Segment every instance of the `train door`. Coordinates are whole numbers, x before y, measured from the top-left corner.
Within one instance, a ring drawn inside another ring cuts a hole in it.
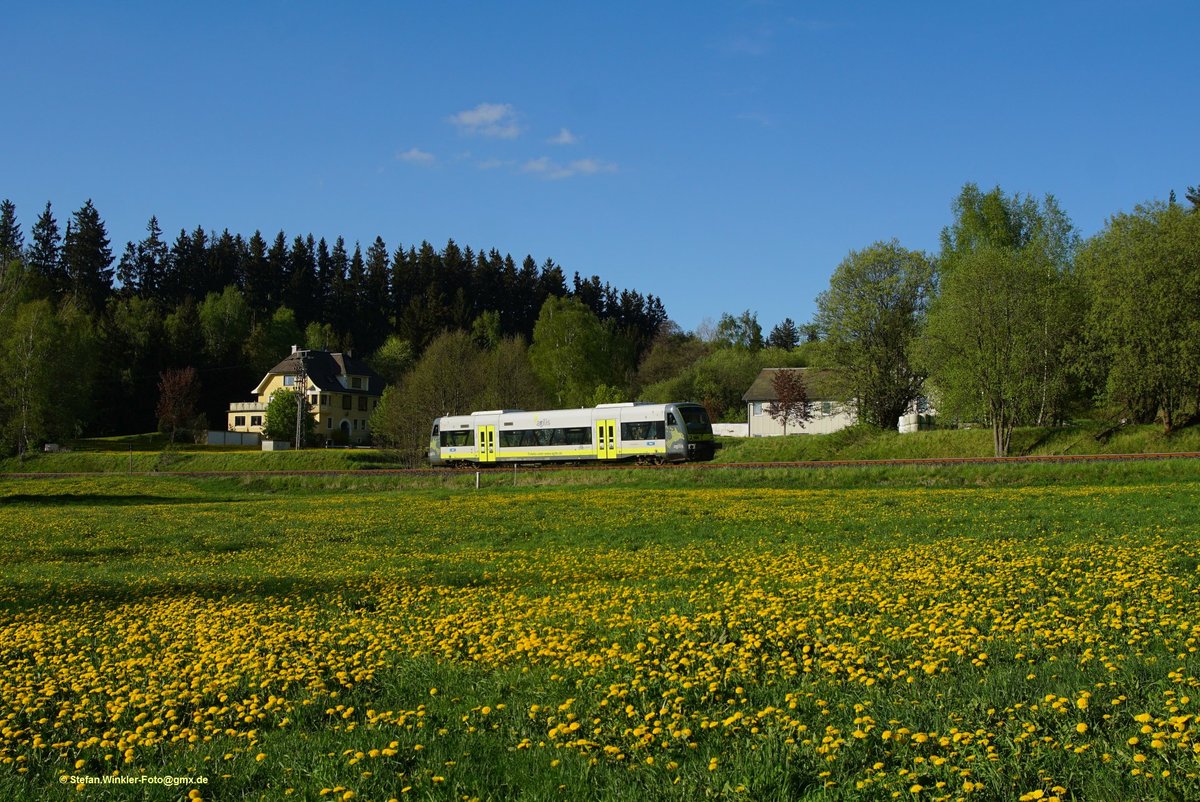
[[[617,455],[616,438],[615,440],[616,420],[601,420],[594,423],[595,431],[596,453],[597,459],[614,459]]]
[[[482,463],[496,461],[496,426],[480,426],[477,430],[477,439],[478,460]]]

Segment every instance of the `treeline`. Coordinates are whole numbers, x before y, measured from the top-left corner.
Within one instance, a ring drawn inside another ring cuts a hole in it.
[[[49,203],[25,234],[11,201],[0,203],[0,314],[6,358],[0,373],[16,391],[0,404],[5,449],[25,450],[47,440],[79,436],[140,432],[155,428],[160,377],[168,370],[196,367],[201,387],[196,424],[224,428],[224,410],[231,400],[244,399],[266,370],[285,356],[292,344],[348,351],[376,361],[389,378],[398,379],[442,331],[474,330],[486,341],[516,338],[528,342],[546,299],[570,297],[591,313],[637,358],[667,318],[661,299],[575,274],[569,282],[562,268],[549,259],[540,265],[529,255],[519,264],[508,254],[459,247],[452,239],[439,251],[428,243],[389,248],[379,236],[367,246],[279,233],[269,242],[258,231],[248,238],[227,231],[182,230],[169,244],[154,216],[149,220],[143,240],[128,243],[119,259],[114,256],[104,222],[91,201],[72,214],[63,231]]]
[[[840,378],[840,398],[857,409],[861,422],[892,429],[901,415],[928,399],[944,421],[990,425],[996,456],[1006,455],[1014,426],[1062,424],[1077,415],[1098,413],[1114,423],[1160,421],[1166,434],[1200,415],[1200,189],[1188,188],[1189,207],[1175,201],[1149,203],[1112,216],[1102,230],[1084,242],[1052,195],[1040,200],[967,184],[953,204],[954,220],[942,231],[940,252],[933,256],[903,248],[896,242],[880,242],[850,254],[835,270],[828,290],[818,298],[816,360]]]

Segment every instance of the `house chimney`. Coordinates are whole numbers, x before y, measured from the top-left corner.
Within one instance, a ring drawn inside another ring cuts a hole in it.
[[[297,345],[293,344],[291,347],[291,353],[294,354],[300,349]]]

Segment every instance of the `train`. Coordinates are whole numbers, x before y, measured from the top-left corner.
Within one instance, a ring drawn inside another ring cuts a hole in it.
[[[468,415],[439,417],[433,421],[427,459],[434,466],[469,464],[473,465],[636,461],[653,464],[713,459],[715,447],[710,419],[704,406],[694,403],[665,403],[628,402],[603,404],[590,408],[531,411],[519,410],[476,411]]]

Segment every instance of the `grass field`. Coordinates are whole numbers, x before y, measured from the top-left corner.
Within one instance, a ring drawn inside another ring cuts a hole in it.
[[[1185,799],[1200,796],[1200,657],[1200,544],[1196,540],[1200,468],[1189,460],[1151,464],[790,471],[668,471],[488,474],[477,492],[472,477],[349,477],[0,479],[0,798],[9,799],[504,799]],[[175,787],[76,784],[112,772],[134,777],[204,777]]]

